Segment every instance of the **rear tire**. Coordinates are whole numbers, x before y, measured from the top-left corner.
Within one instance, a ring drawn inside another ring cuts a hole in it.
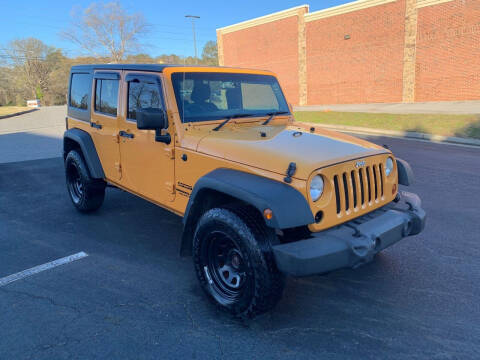
[[[271,248],[271,244],[276,236],[273,230],[266,227],[262,219],[251,209],[247,207],[239,208],[215,208],[208,211],[201,217],[197,225],[193,242],[193,258],[196,273],[202,288],[211,300],[223,310],[244,318],[251,318],[272,309],[281,298],[285,283],[285,275],[279,272],[276,266]]]
[[[102,205],[104,200],[106,183],[103,179],[95,179],[91,178],[88,169],[82,156],[77,150],[71,150],[68,154],[65,161],[65,166],[67,189],[71,200],[75,207],[81,212],[91,212],[97,210]]]

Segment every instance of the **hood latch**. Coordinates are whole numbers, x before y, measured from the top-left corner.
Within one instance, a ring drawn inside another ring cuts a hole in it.
[[[288,167],[286,173],[287,176],[284,179],[285,182],[290,184],[292,181],[292,176],[295,174],[296,170],[296,164],[295,162],[291,162]]]

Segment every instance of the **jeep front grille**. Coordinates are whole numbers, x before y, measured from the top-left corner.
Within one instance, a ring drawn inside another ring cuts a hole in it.
[[[368,207],[384,199],[384,178],[383,163],[378,164],[368,165],[364,167],[339,174],[334,175],[334,186],[336,201],[336,209],[338,215],[344,212],[349,212],[355,209]]]

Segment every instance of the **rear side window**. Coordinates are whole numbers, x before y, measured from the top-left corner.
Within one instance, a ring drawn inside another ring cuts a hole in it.
[[[95,111],[106,114],[115,116],[117,115],[118,97],[118,86],[119,82],[118,80],[102,79],[96,79],[95,98]]]
[[[148,108],[159,109],[163,109],[162,101],[161,96],[159,84],[155,82],[128,82],[128,118],[132,120],[136,120],[136,114],[138,109],[144,109]]]
[[[88,104],[89,94],[91,90],[91,74],[74,73],[71,78],[70,101],[70,106],[76,108],[84,110],[88,110]]]

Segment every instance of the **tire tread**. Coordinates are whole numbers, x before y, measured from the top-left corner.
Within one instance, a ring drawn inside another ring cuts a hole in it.
[[[243,205],[232,205],[221,208],[211,209],[204,213],[198,222],[194,237],[193,250],[195,268],[203,289],[209,294],[208,286],[204,280],[203,272],[199,263],[198,255],[200,250],[200,245],[197,235],[198,229],[210,221],[222,221],[232,227],[241,237],[245,241],[249,251],[255,253],[255,258],[260,259],[259,263],[252,262],[253,270],[255,274],[255,282],[251,300],[246,308],[238,308],[234,307],[228,308],[218,305],[223,309],[228,311],[241,318],[251,318],[271,310],[278,302],[281,298],[285,284],[285,276],[277,269],[271,247],[275,240],[276,235],[273,229],[267,228],[256,209]]]

